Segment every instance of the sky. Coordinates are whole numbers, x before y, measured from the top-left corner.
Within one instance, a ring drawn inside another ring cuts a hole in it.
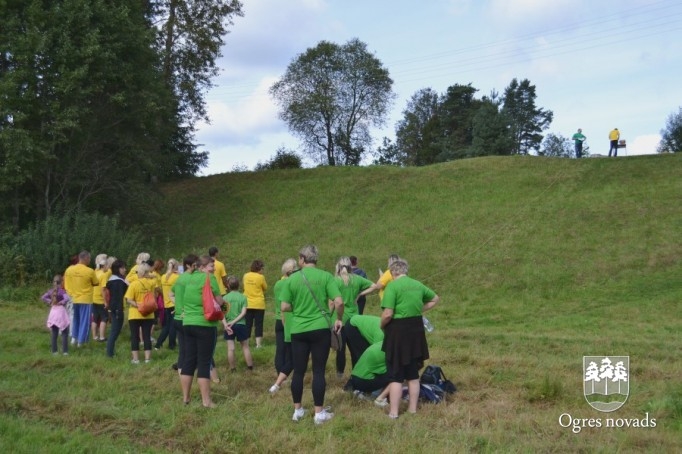
[[[271,159],[281,146],[299,152],[302,145],[278,116],[278,109],[268,91],[298,56],[324,40],[342,44],[357,37],[389,72],[396,97],[383,128],[372,129],[375,150],[384,137],[395,138],[395,127],[412,95],[426,87],[443,94],[451,84],[473,85],[477,99],[494,91],[502,94],[513,78],[529,80],[536,88],[536,106],[553,112],[555,118],[544,134],[552,133],[569,138],[581,127],[591,154],[608,154],[608,133],[617,127],[628,146],[619,155],[654,154],[667,118],[682,106],[682,3],[678,0],[426,0],[242,0],[244,16],[235,18],[218,61],[220,73],[206,97],[210,124],[200,123],[196,138],[201,150],[209,152],[209,161],[201,176],[252,168]],[[313,166],[312,160],[304,157],[304,165]]]

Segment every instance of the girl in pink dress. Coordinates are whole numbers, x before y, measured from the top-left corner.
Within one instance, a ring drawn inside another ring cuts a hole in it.
[[[51,349],[53,356],[58,354],[57,338],[61,333],[62,343],[62,351],[63,355],[68,355],[68,342],[70,321],[66,306],[70,299],[63,287],[63,279],[61,275],[56,275],[53,280],[53,286],[41,297],[42,301],[50,307],[50,311],[48,316],[46,325],[51,331]]]

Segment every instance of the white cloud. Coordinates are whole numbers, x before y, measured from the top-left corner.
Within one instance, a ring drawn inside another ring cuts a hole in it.
[[[627,155],[638,155],[655,154],[659,143],[662,137],[658,134],[652,134],[648,135],[637,136],[632,142],[628,142],[626,147]]]

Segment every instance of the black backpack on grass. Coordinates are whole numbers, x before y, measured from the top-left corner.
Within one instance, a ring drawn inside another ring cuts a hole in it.
[[[456,392],[456,387],[453,382],[447,379],[444,374],[441,367],[434,365],[429,365],[424,370],[420,379],[420,383],[431,386],[435,385],[442,389],[446,394],[452,394]]]

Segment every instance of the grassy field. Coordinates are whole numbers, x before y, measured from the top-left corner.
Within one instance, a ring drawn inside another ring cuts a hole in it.
[[[119,339],[117,359],[106,359],[102,344],[90,344],[66,357],[51,357],[44,323],[48,312],[36,300],[42,288],[0,290],[0,451],[6,452],[493,452],[682,452],[682,283],[682,245],[678,239],[682,226],[682,155],[577,160],[513,157],[471,159],[423,168],[329,168],[229,174],[193,179],[165,187],[167,223],[154,231],[153,255],[167,258],[218,246],[230,274],[243,275],[254,258],[264,259],[268,284],[276,283],[281,263],[306,243],[315,243],[321,251],[320,267],[331,270],[338,256],[355,254],[373,280],[391,252],[407,258],[412,276],[431,286],[441,297],[441,305],[428,314],[436,329],[428,335],[433,364],[441,365],[459,389],[444,406],[423,405],[417,414],[390,421],[381,410],[342,391],[330,356],[326,402],[338,415],[329,423],[315,428],[311,418],[293,424],[291,398],[286,388],[271,398],[266,390],[273,381],[274,327],[271,293],[266,318],[265,349],[255,350],[256,370],[229,374],[222,340],[216,353],[223,382],[212,387],[217,409],[203,410],[196,394],[191,405],[183,407],[172,351],[154,352],[152,364],[131,366],[127,332]],[[612,414],[594,411],[583,396],[582,356],[630,356],[629,400]],[[369,297],[367,313],[379,314],[378,297]],[[311,407],[310,373],[304,390],[304,406]]]

